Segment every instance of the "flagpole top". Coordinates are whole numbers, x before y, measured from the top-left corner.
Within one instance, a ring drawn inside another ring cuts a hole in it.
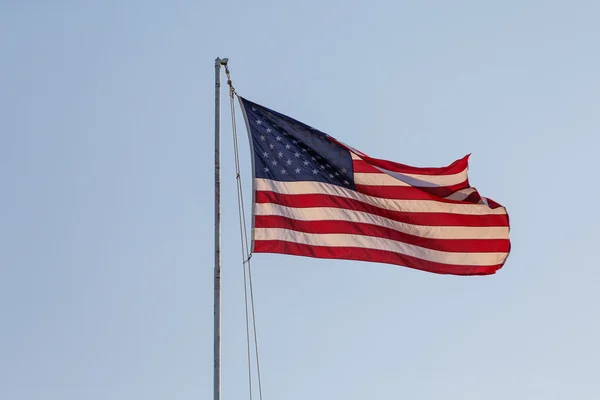
[[[226,66],[228,63],[228,58],[224,58],[222,59],[218,57],[215,60],[215,65],[218,66],[216,65],[222,66]]]

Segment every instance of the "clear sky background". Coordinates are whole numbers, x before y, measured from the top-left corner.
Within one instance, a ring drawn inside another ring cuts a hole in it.
[[[372,156],[419,166],[443,166],[471,152],[470,181],[483,194],[507,206],[511,220],[512,254],[499,274],[486,277],[443,276],[387,265],[258,254],[253,261],[264,400],[347,399],[480,399],[600,399],[600,267],[596,253],[600,236],[598,161],[600,117],[600,1],[525,1],[311,1],[31,1],[0,0],[0,398],[8,400],[212,399],[214,58],[229,57],[233,80],[240,95],[310,124]],[[247,398],[244,309],[229,110],[223,97],[223,400]],[[239,123],[246,200],[250,194],[250,162],[245,127]]]

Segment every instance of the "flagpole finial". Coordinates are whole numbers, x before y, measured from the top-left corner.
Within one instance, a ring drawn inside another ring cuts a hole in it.
[[[222,59],[218,57],[215,60],[215,64],[218,65],[226,66],[228,63],[228,58],[224,58]]]

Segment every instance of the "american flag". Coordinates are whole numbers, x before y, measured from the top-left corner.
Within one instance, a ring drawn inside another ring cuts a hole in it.
[[[278,253],[321,258],[357,260],[393,264],[435,273],[459,275],[486,275],[494,273],[504,265],[510,251],[509,220],[506,209],[492,200],[481,196],[468,182],[468,155],[446,167],[436,168],[419,168],[370,157],[322,132],[294,119],[240,97],[252,148],[253,164],[253,253]]]

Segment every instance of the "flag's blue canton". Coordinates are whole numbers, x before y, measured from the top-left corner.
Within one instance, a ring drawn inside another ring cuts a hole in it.
[[[242,100],[251,134],[254,156],[255,177],[283,181],[317,181],[354,189],[352,161],[349,151],[330,140],[328,135],[289,117],[244,99]]]

